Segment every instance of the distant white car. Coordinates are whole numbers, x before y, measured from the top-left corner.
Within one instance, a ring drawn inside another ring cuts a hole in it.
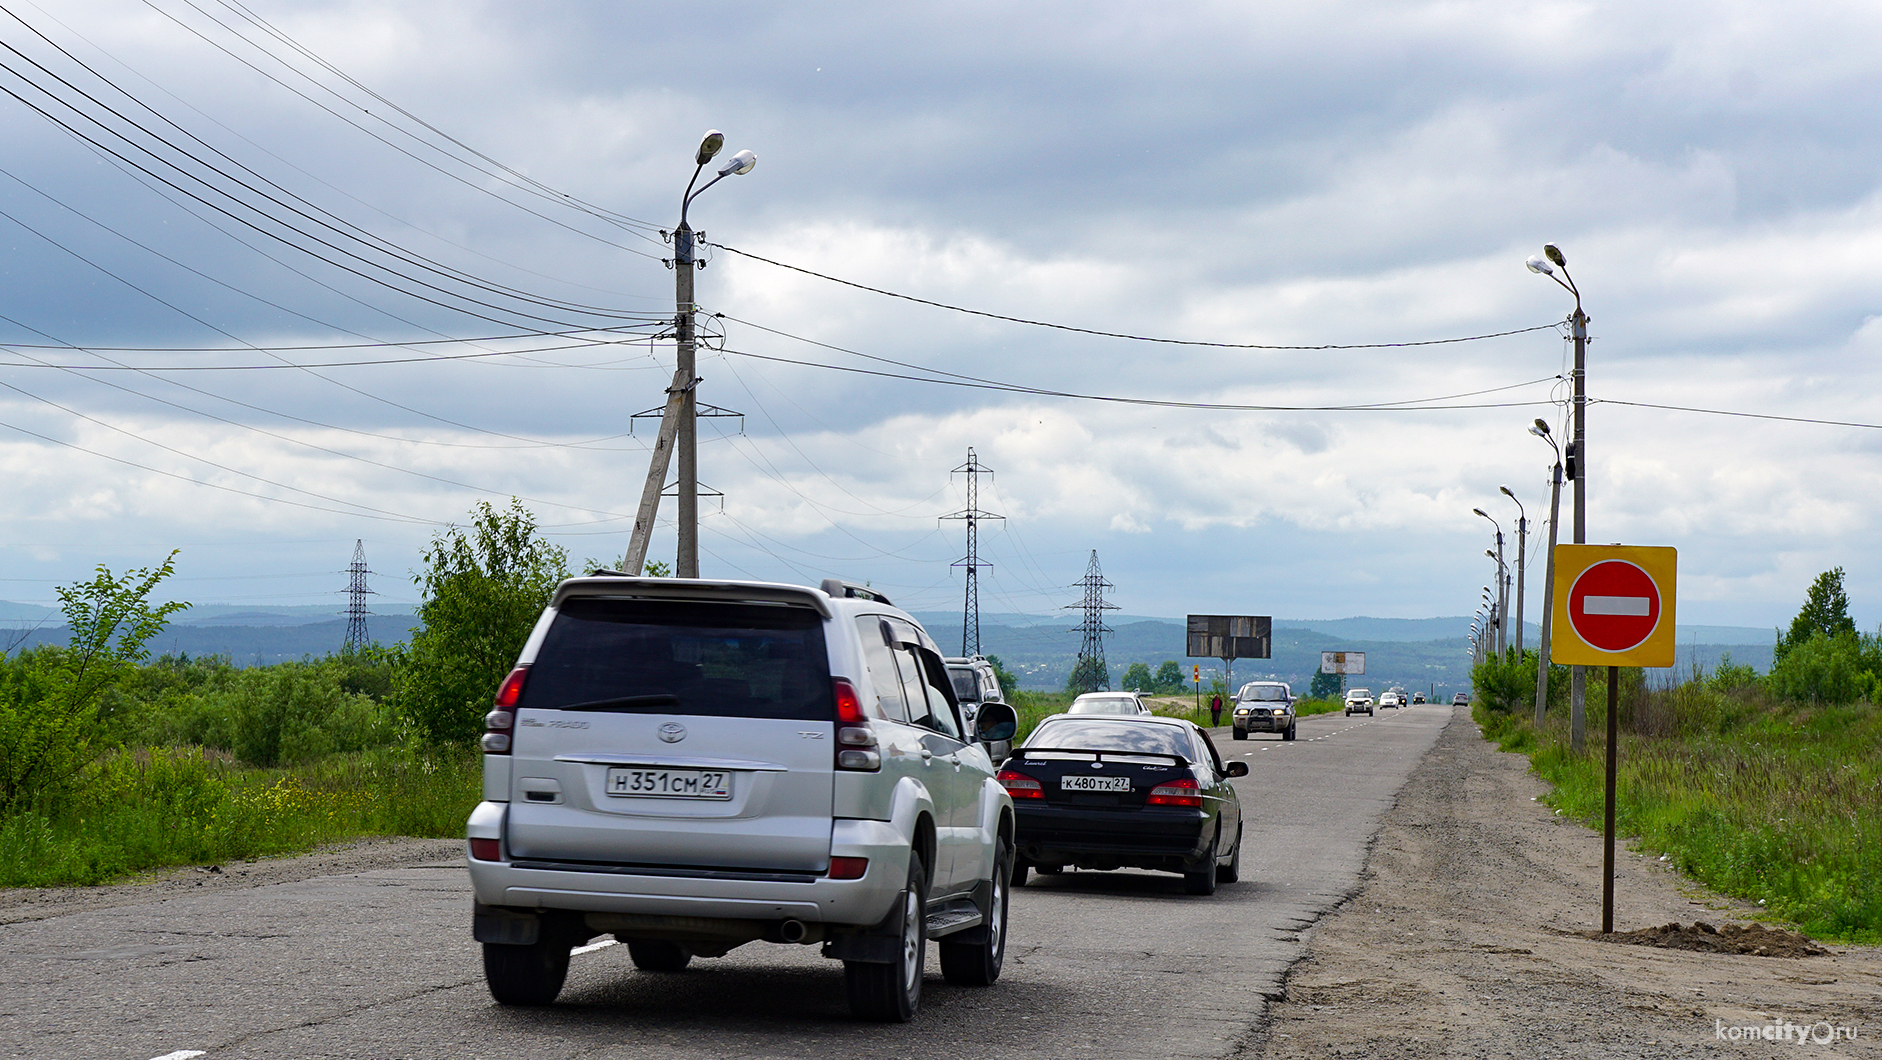
[[[1381,708],[1390,707],[1396,709],[1404,707],[1404,703],[1400,693],[1393,691],[1387,691],[1379,697],[1377,705]]]
[[[1370,716],[1374,715],[1374,702],[1370,690],[1366,688],[1354,688],[1348,690],[1345,696],[1345,715],[1350,717],[1354,713],[1363,712]]]
[[[1066,712],[1070,714],[1147,715],[1153,713],[1136,692],[1094,692],[1078,695]]]

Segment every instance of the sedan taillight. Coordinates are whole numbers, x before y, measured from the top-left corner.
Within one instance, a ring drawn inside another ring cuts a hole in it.
[[[1146,805],[1156,805],[1200,808],[1203,802],[1197,781],[1192,778],[1183,777],[1159,785],[1151,789],[1146,799]]]
[[[1006,789],[1013,799],[1043,799],[1043,787],[1037,779],[1015,771],[1003,770],[997,774],[997,779]]]

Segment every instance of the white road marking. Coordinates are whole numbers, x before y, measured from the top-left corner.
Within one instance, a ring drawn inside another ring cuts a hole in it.
[[[155,1060],[190,1060],[195,1057],[206,1055],[204,1050],[177,1050],[152,1059]]]
[[[619,944],[616,940],[611,939],[592,943],[571,950],[571,956],[581,955]]]
[[[1598,596],[1591,595],[1583,598],[1582,611],[1585,615],[1599,615],[1647,617],[1650,613],[1650,600],[1646,597]]]

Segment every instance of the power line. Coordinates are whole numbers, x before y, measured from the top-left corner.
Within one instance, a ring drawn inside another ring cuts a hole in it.
[[[1381,343],[1293,345],[1238,343],[1166,338],[1085,328],[973,309],[882,289],[820,273],[809,269],[784,263],[720,243],[713,243],[715,247],[757,261],[863,291],[960,313],[1026,325],[1089,335],[1163,344],[1218,348],[1287,351],[1320,351],[1398,348],[1463,343],[1557,329],[1561,324],[1553,323],[1494,333],[1438,339]]]
[[[1589,398],[1589,403],[1608,404],[1740,418],[1748,418],[1820,425],[1830,425],[1882,430],[1882,424],[1760,413],[1745,412],[1608,399]]]

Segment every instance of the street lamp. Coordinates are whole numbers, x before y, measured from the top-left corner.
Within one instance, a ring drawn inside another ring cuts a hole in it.
[[[1562,455],[1545,420],[1537,418],[1528,431],[1549,444],[1556,458],[1552,468],[1551,501],[1549,528],[1548,559],[1545,574],[1545,594],[1539,650],[1535,715],[1536,726],[1539,730],[1543,723],[1547,697],[1547,679],[1550,663],[1555,573],[1555,548],[1558,534],[1560,494],[1563,477]],[[1582,699],[1571,696],[1571,750],[1579,755],[1583,746],[1585,719]]]
[[[1516,631],[1516,652],[1519,660],[1523,652],[1524,628],[1526,617],[1524,591],[1524,579],[1526,564],[1526,537],[1527,531],[1526,510],[1507,485],[1500,485],[1499,491],[1510,498],[1517,506],[1519,510],[1518,535],[1519,553],[1516,571],[1516,601],[1515,605]]]
[[[1573,394],[1572,398],[1573,422],[1572,437],[1566,454],[1567,476],[1573,483],[1573,542],[1579,544],[1586,542],[1586,502],[1585,481],[1588,469],[1588,460],[1585,446],[1586,372],[1585,362],[1588,318],[1583,311],[1579,291],[1567,268],[1565,255],[1555,244],[1544,244],[1544,258],[1530,256],[1524,264],[1533,272],[1547,276],[1574,296],[1575,308],[1570,320],[1574,343]],[[1583,666],[1577,665],[1571,668],[1571,711],[1574,718],[1582,717],[1585,701],[1585,676]]]
[[[1507,612],[1506,603],[1508,578],[1503,557],[1504,542],[1503,533],[1499,523],[1480,508],[1474,508],[1473,512],[1491,522],[1496,529],[1496,549],[1492,556],[1498,567],[1497,581],[1498,585],[1497,592],[1499,622],[1493,627],[1495,634],[1493,638],[1494,650],[1500,655],[1507,650]]]
[[[670,456],[678,452],[676,576],[698,578],[697,386],[701,381],[695,374],[695,333],[694,272],[696,267],[695,234],[687,219],[690,202],[724,177],[749,173],[756,163],[755,153],[742,149],[719,166],[715,177],[702,187],[693,188],[704,168],[722,150],[725,135],[717,130],[707,130],[695,154],[696,168],[683,194],[680,221],[673,234],[676,311],[676,370],[668,395],[623,568],[626,573],[636,576],[642,572]]]

